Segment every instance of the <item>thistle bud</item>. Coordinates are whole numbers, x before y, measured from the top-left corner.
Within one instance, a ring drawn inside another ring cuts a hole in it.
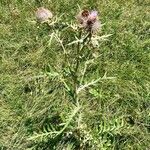
[[[47,21],[53,17],[53,14],[47,9],[43,7],[40,7],[40,9],[39,7],[35,13],[37,21],[42,22],[43,22]]]

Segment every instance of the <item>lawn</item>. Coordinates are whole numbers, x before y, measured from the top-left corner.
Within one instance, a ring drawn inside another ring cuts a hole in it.
[[[0,0],[0,117],[0,150],[102,150],[150,150],[150,47],[150,2],[146,0],[87,0],[83,1],[63,0]],[[78,27],[76,16],[81,9],[97,10],[102,29],[88,40],[86,37],[86,31],[82,31]],[[36,9],[42,6],[50,10],[54,16],[50,22],[55,24],[38,23],[35,16]],[[94,41],[94,37],[99,39]],[[86,39],[81,42],[81,38]],[[92,43],[96,42],[96,46]]]

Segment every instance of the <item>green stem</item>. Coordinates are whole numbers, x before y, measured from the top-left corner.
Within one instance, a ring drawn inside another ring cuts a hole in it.
[[[85,38],[83,40],[82,46],[80,42],[78,42],[78,44],[76,54],[76,65],[75,66],[73,78],[74,82],[74,98],[76,102],[77,106],[79,104],[78,101],[79,103],[78,92],[77,94],[77,89],[79,85],[78,78],[78,71],[80,63],[80,54],[81,52],[84,48],[86,44],[86,43],[88,39],[88,44],[90,42],[92,34],[90,31]],[[79,39],[81,39],[82,33],[82,31],[80,31],[79,34]]]
[[[74,98],[77,105],[78,105],[78,98],[77,94],[78,82],[78,70],[80,62],[80,57],[79,59],[80,53],[80,46],[81,48],[80,42],[78,42],[76,54],[76,63],[74,71],[73,79],[74,83]],[[79,33],[79,39],[81,39],[82,33],[82,29]]]
[[[92,37],[92,32],[89,32],[85,38],[83,39],[82,47],[80,48],[80,53],[84,48],[86,46],[86,44],[88,44],[91,41],[91,37]],[[88,42],[86,43],[86,42]],[[89,40],[88,39],[89,39]],[[88,40],[88,41],[87,40]]]

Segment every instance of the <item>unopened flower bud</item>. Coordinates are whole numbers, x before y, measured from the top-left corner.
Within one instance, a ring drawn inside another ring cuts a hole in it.
[[[47,21],[53,17],[52,13],[50,13],[52,12],[47,9],[43,7],[39,7],[41,8],[38,8],[36,12],[35,11],[36,18],[39,22],[43,22]]]

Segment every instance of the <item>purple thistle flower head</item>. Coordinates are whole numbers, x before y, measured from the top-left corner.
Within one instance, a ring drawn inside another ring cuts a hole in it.
[[[100,25],[100,23],[98,19],[98,12],[94,10],[90,11],[88,10],[84,10],[80,12],[77,16],[78,17],[76,17],[79,22],[81,26],[82,27],[89,31],[95,32],[99,29]]]
[[[93,17],[97,17],[98,16],[98,12],[96,11],[91,11],[90,16]]]
[[[96,11],[91,11],[88,17],[88,20],[91,21],[96,21],[96,20],[98,16],[98,12]]]

